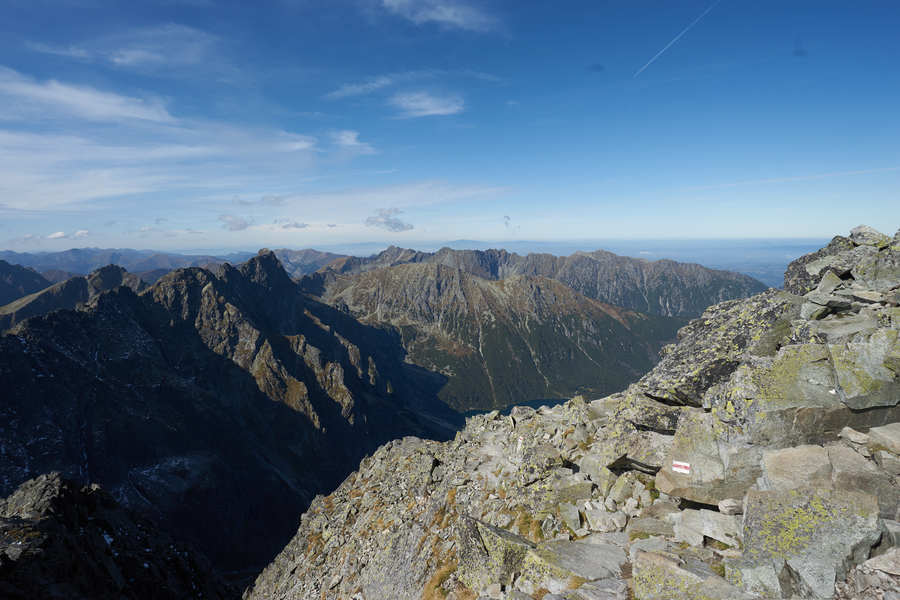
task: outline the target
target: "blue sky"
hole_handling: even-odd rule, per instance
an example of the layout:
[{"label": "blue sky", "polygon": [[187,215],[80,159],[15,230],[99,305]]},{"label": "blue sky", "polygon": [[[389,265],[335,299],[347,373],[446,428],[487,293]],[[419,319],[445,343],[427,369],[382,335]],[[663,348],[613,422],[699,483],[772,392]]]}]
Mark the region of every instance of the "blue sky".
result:
[{"label": "blue sky", "polygon": [[640,238],[828,237],[864,222],[892,234],[900,224],[900,4],[892,1],[663,1],[339,0],[105,2],[101,0],[0,0],[0,246],[23,251],[54,250],[77,246],[168,248],[309,247],[372,241],[416,247],[444,239],[547,240]]}]

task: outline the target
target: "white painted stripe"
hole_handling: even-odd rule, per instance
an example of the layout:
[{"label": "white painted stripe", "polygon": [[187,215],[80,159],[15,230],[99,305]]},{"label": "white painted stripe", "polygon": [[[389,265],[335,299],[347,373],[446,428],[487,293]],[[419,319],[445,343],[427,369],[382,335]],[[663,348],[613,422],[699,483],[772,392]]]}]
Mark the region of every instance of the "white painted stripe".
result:
[{"label": "white painted stripe", "polygon": [[690,474],[690,464],[686,462],[677,461],[673,461],[672,466],[672,470],[677,473]]}]

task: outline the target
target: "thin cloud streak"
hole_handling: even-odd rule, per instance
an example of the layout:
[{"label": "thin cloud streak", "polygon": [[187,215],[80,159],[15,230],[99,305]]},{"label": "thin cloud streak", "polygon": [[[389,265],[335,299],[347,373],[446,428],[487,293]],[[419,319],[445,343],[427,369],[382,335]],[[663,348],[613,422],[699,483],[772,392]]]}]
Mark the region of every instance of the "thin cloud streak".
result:
[{"label": "thin cloud streak", "polygon": [[390,104],[402,110],[402,117],[411,118],[429,116],[443,116],[457,114],[464,110],[464,101],[460,96],[454,95],[441,97],[433,95],[427,92],[396,93],[390,100]]},{"label": "thin cloud streak", "polygon": [[428,23],[436,23],[443,26],[484,33],[496,29],[498,25],[497,19],[477,8],[457,0],[382,0],[383,7],[391,12],[409,20],[417,25]]},{"label": "thin cloud streak", "polygon": [[43,109],[35,110],[35,104],[66,114],[92,121],[105,121],[140,120],[161,123],[174,123],[175,119],[160,102],[125,96],[88,87],[65,84],[52,79],[44,82],[39,82],[6,67],[0,66],[0,99],[4,100],[0,105],[5,105],[5,110],[0,108],[0,120],[7,118],[15,119],[25,114],[41,114]]},{"label": "thin cloud streak", "polygon": [[818,174],[788,177],[751,180],[703,186],[696,186],[685,188],[687,190],[696,191],[731,188],[744,186],[808,181],[847,176],[852,176],[881,173],[896,172],[900,171],[900,166],[848,171],[831,172]]},{"label": "thin cloud streak", "polygon": [[713,9],[722,1],[720,0],[716,0],[712,4],[691,23],[676,36],[632,76],[635,78],[645,70],[682,37],[689,31]]}]

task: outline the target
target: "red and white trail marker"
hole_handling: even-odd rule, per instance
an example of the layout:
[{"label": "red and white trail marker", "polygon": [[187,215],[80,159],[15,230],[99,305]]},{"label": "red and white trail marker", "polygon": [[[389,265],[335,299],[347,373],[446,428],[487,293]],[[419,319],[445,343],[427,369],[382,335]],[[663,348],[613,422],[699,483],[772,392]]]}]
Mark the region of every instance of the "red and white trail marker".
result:
[{"label": "red and white trail marker", "polygon": [[686,474],[690,474],[691,470],[690,464],[686,462],[676,461],[672,461],[672,471],[678,473]]}]

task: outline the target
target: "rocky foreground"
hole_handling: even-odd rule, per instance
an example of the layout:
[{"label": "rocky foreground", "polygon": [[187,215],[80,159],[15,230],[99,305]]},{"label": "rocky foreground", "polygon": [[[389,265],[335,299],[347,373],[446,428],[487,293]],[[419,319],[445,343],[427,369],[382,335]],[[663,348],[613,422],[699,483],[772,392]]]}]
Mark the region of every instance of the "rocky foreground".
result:
[{"label": "rocky foreground", "polygon": [[495,412],[471,418],[452,442],[439,443],[409,437],[384,445],[331,495],[314,499],[292,541],[244,595],[248,599],[378,599],[397,598],[593,600],[603,599],[900,598],[900,341],[900,231],[892,239],[864,226],[789,265],[783,291],[769,290],[751,298],[717,304],[679,332],[679,343],[666,348],[662,362],[625,392],[590,402],[577,398],[552,409],[515,408],[507,417]]}]

